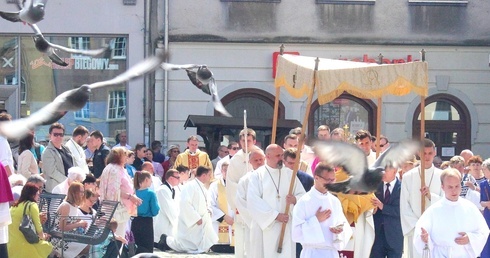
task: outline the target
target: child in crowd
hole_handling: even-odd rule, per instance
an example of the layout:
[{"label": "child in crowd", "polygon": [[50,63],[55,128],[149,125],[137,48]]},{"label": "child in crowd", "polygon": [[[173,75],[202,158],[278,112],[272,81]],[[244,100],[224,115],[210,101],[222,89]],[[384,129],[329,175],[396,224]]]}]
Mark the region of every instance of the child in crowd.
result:
[{"label": "child in crowd", "polygon": [[135,243],[137,247],[136,254],[143,253],[153,253],[154,234],[153,229],[153,217],[157,215],[160,208],[155,193],[149,189],[152,183],[152,175],[147,171],[136,171],[134,178],[134,187],[136,191],[136,196],[142,200],[142,204],[137,209],[137,216],[132,220],[131,231],[134,233]]},{"label": "child in crowd", "polygon": [[125,238],[114,234],[117,227],[117,222],[112,218],[109,225],[111,232],[106,239],[102,243],[95,245],[91,246],[90,254],[90,258],[101,258],[99,257],[106,258],[104,257],[110,258],[125,257],[124,252],[120,253],[121,249],[120,246],[127,243]]}]

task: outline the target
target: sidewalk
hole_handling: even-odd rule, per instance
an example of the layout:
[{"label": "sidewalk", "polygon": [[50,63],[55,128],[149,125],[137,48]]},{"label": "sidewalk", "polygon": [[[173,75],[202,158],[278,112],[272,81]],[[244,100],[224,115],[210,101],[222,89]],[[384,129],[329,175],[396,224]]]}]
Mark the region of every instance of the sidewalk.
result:
[{"label": "sidewalk", "polygon": [[218,258],[235,258],[234,254],[228,254],[214,253],[212,252],[204,254],[195,254],[181,253],[177,253],[173,251],[169,251],[163,252],[157,249],[154,249],[154,254],[155,254],[161,257],[169,257],[188,258],[198,258],[211,257],[222,256]]}]

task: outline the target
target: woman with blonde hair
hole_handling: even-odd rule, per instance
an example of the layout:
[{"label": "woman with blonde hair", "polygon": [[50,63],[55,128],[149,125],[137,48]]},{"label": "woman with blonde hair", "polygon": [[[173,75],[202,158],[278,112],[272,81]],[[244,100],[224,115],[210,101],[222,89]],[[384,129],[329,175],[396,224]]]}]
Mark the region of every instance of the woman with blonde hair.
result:
[{"label": "woman with blonde hair", "polygon": [[[73,182],[69,187],[65,200],[61,203],[57,210],[59,217],[57,225],[61,231],[71,231],[75,230],[80,231],[85,231],[88,227],[88,222],[77,217],[79,214],[78,206],[82,204],[85,192],[83,184],[78,182]],[[63,253],[63,257],[75,257],[81,254],[86,254],[89,250],[88,245],[79,243],[69,242],[64,242],[59,239],[53,239],[52,242],[55,247],[55,251],[59,254]]]},{"label": "woman with blonde hair", "polygon": [[128,158],[126,149],[122,147],[115,147],[110,152],[106,161],[107,164],[102,173],[100,180],[99,192],[101,200],[119,201],[119,204],[113,218],[117,221],[118,226],[115,232],[118,235],[124,236],[125,234],[128,222],[131,216],[136,216],[136,207],[141,204],[142,200],[135,195],[134,194],[133,184],[132,180],[125,169],[126,160]]}]

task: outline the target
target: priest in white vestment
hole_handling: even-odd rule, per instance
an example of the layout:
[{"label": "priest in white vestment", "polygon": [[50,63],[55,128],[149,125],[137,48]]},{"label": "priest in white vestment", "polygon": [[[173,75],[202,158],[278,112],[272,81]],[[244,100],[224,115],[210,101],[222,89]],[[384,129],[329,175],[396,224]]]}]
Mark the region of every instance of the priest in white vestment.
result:
[{"label": "priest in white vestment", "polygon": [[165,182],[161,186],[157,188],[156,194],[158,203],[160,207],[160,211],[153,221],[154,229],[154,241],[158,241],[163,234],[170,236],[175,236],[176,234],[179,210],[179,204],[176,198],[176,192],[175,188],[179,183],[180,177],[178,171],[174,169],[170,169],[165,173],[164,178]]},{"label": "priest in white vestment", "polygon": [[162,249],[170,248],[178,252],[199,253],[208,252],[211,246],[218,242],[218,237],[212,226],[210,203],[209,195],[205,185],[209,183],[213,175],[210,167],[199,166],[196,171],[196,178],[190,181],[183,187],[180,198],[180,214],[178,218],[178,225],[176,237],[167,237],[164,235],[162,243],[167,245]]},{"label": "priest in white vestment", "polygon": [[[242,219],[244,228],[244,238],[243,246],[244,244],[245,253],[247,257],[261,258],[262,252],[258,248],[254,248],[251,244],[252,235],[251,237],[250,233],[250,229],[252,221],[251,215],[247,207],[247,195],[249,180],[250,176],[255,170],[264,165],[265,161],[265,154],[260,148],[256,148],[250,152],[249,159],[249,163],[252,165],[253,169],[243,176],[239,181],[237,188],[236,200],[235,201],[237,212]],[[254,234],[253,238],[256,242],[261,236],[261,234]]]},{"label": "priest in white vestment", "polygon": [[230,207],[228,203],[225,188],[226,183],[228,162],[223,162],[221,172],[221,177],[217,178],[217,180],[211,183],[209,190],[212,214],[213,227],[218,237],[218,243],[211,249],[215,252],[221,252],[228,253],[234,252],[232,246],[234,246],[233,232],[233,228],[235,213]]},{"label": "priest in white vestment", "polygon": [[[248,171],[252,170],[251,164],[247,162],[249,153],[245,152],[245,148],[249,152],[256,148],[255,144],[256,142],[256,132],[252,129],[249,128],[241,130],[239,138],[240,138],[239,143],[242,149],[240,150],[230,159],[229,164],[227,177],[226,192],[227,197],[230,208],[236,213],[236,206],[235,201],[236,199],[238,182]],[[234,231],[235,235],[235,258],[241,258],[246,257],[245,250],[245,223],[239,213],[235,217]]]},{"label": "priest in white vestment", "polygon": [[303,247],[300,258],[313,258],[317,257],[328,258],[339,258],[338,251],[343,249],[352,235],[352,230],[343,213],[342,207],[338,198],[327,191],[325,185],[331,183],[335,182],[335,172],[333,168],[321,163],[315,168],[314,184],[313,188],[299,199],[293,210],[292,227],[292,241],[301,243]]},{"label": "priest in white vestment", "polygon": [[[291,234],[291,222],[292,206],[288,214],[284,213],[287,205],[294,205],[296,202],[305,192],[304,188],[296,176],[292,177],[294,172],[291,169],[280,166],[283,152],[281,147],[275,144],[270,144],[266,150],[266,164],[258,169],[250,176],[247,194],[247,207],[252,217],[251,235],[260,231],[262,238],[257,240],[252,237],[252,246],[262,252],[264,258],[274,257],[279,258],[294,258],[296,255],[296,244],[292,241]],[[278,253],[279,240],[283,223],[286,223],[286,227],[284,237],[282,244],[282,252]],[[288,195],[291,180],[294,180],[292,194]]]},{"label": "priest in white vestment", "polygon": [[421,187],[420,174],[420,167],[416,167],[410,170],[403,175],[400,199],[400,213],[403,233],[406,239],[407,246],[405,249],[407,258],[423,257],[413,250],[413,245],[414,229],[416,224],[422,213],[421,210],[421,196],[422,194],[426,196],[425,201],[426,209],[434,203],[438,201],[443,195],[440,178],[442,171],[434,167],[433,160],[436,154],[434,142],[425,138],[423,154],[425,171],[425,180],[424,187]]},{"label": "priest in white vestment", "polygon": [[458,170],[450,168],[443,171],[440,178],[445,196],[440,200],[432,205],[425,211],[416,224],[414,235],[413,244],[418,253],[422,255],[427,244],[430,257],[472,258],[479,257],[486,243],[490,231],[483,216],[477,207],[469,201],[459,196],[461,192],[461,175]]}]

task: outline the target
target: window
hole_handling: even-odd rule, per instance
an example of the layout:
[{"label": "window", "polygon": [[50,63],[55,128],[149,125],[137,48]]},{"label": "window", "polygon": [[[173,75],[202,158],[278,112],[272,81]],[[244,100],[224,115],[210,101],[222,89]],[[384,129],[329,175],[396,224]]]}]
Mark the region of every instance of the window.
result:
[{"label": "window", "polygon": [[468,4],[468,0],[408,0],[409,2],[409,4],[420,5],[466,5]]},{"label": "window", "polygon": [[[88,37],[69,37],[69,47],[75,49],[85,50],[89,50],[90,48],[90,38]],[[82,55],[76,54],[72,54],[72,56],[84,56]]]},{"label": "window", "polygon": [[112,58],[115,59],[125,59],[126,57],[126,46],[127,38],[123,37],[119,37],[112,40],[111,39]]},{"label": "window", "polygon": [[321,125],[328,125],[332,130],[338,127],[348,129],[349,133],[348,137],[354,136],[357,131],[362,129],[370,131],[371,133],[375,135],[374,126],[376,119],[375,115],[376,107],[372,101],[358,98],[348,94],[343,94],[331,102],[319,106],[318,99],[312,104],[310,113],[309,126],[309,135],[316,135],[316,129]]},{"label": "window", "polygon": [[221,0],[221,2],[254,2],[271,3],[279,3],[282,1],[280,0]]},{"label": "window", "polygon": [[15,74],[9,74],[11,75],[6,75],[4,78],[4,84],[7,85],[17,85],[18,81],[17,82],[17,78]]},{"label": "window", "polygon": [[90,118],[90,102],[87,102],[83,108],[75,112],[74,111],[74,116],[76,120],[89,120]]},{"label": "window", "polygon": [[108,115],[107,119],[111,120],[118,119],[125,119],[126,107],[126,91],[112,91],[114,92],[110,92],[109,96],[108,105]]},{"label": "window", "polygon": [[21,104],[26,104],[27,100],[27,92],[26,81],[24,77],[21,77],[20,92],[20,96]]},{"label": "window", "polygon": [[319,4],[375,4],[375,1],[377,0],[316,0],[316,3]]}]

